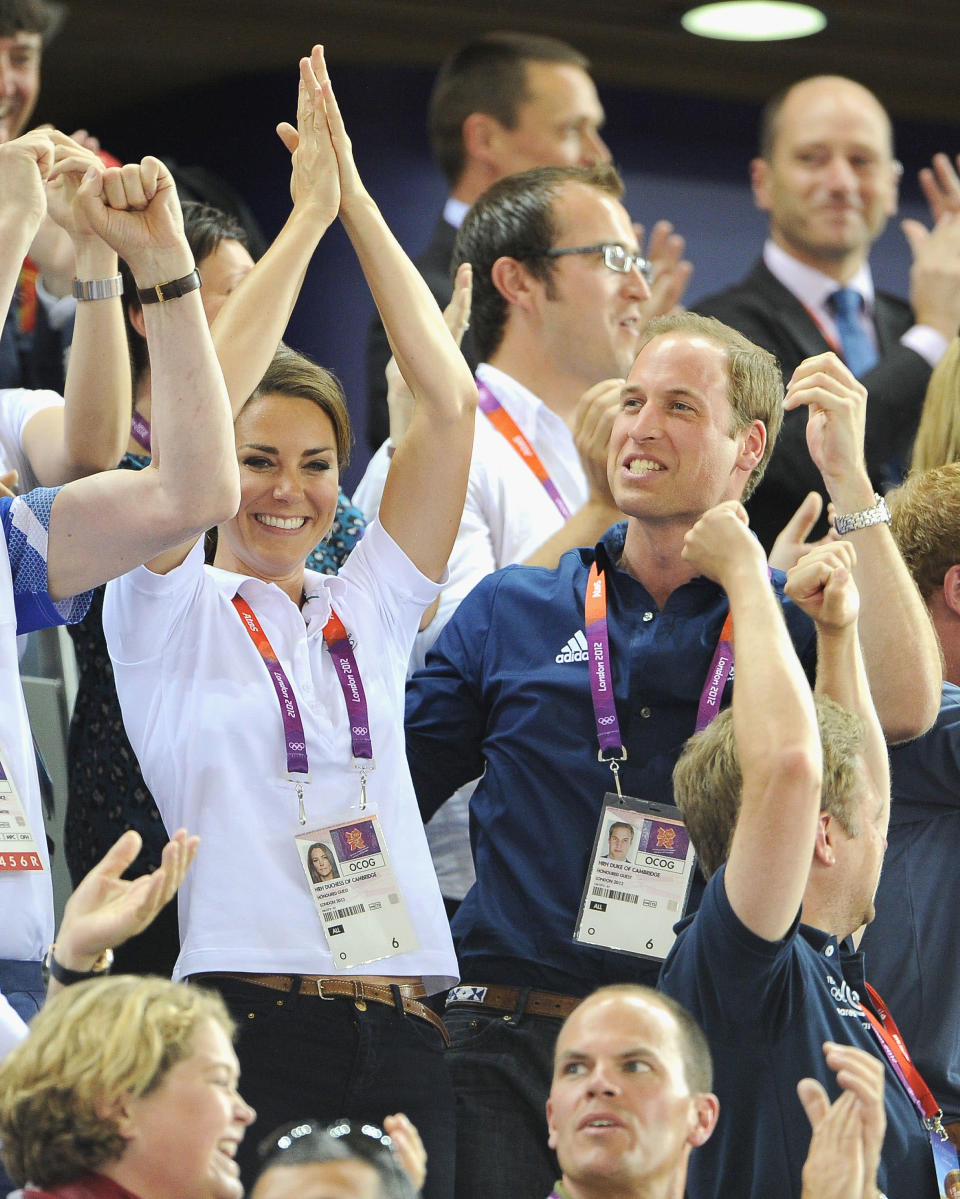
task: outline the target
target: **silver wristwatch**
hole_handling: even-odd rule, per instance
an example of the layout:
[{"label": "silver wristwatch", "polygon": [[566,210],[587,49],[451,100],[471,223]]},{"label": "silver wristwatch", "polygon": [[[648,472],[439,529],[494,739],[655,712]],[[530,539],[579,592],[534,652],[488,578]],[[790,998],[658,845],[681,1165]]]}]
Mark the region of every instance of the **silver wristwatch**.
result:
[{"label": "silver wristwatch", "polygon": [[873,507],[849,514],[837,515],[834,522],[835,531],[840,535],[844,536],[857,530],[883,523],[889,524],[891,519],[889,510],[883,497],[875,493],[875,503]]}]

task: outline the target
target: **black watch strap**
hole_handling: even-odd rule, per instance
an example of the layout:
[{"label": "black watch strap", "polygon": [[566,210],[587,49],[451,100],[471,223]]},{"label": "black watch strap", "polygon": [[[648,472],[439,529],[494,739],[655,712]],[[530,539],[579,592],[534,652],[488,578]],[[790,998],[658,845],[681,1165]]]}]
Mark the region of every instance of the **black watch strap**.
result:
[{"label": "black watch strap", "polygon": [[110,970],[113,960],[113,951],[108,949],[103,952],[89,971],[75,971],[67,968],[57,961],[54,951],[55,944],[50,946],[44,962],[50,976],[65,987],[94,978],[105,976]]},{"label": "black watch strap", "polygon": [[198,270],[194,268],[189,274],[178,279],[155,285],[151,287],[137,289],[137,294],[142,304],[159,303],[178,298],[201,287],[201,278]]}]

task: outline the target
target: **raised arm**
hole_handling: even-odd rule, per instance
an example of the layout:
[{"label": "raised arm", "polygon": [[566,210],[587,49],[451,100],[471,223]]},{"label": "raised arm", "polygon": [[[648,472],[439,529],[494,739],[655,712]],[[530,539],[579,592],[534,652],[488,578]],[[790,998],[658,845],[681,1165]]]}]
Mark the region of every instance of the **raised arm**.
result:
[{"label": "raised arm", "polygon": [[728,501],[707,512],[686,535],[683,556],[699,571],[725,588],[733,617],[736,672],[732,710],[734,731],[742,778],[742,801],[724,876],[727,897],[740,920],[756,934],[772,942],[784,936],[799,911],[811,863],[819,813],[822,764],[819,736],[811,692],[783,621],[780,606],[770,586],[762,547],[749,531],[744,510],[736,501]]},{"label": "raised arm", "polygon": [[293,205],[289,218],[267,251],[228,298],[211,326],[214,344],[221,363],[234,417],[260,382],[284,334],[301,289],[306,270],[321,238],[336,218],[341,197],[337,172],[330,169],[330,138],[322,111],[317,111],[313,95],[301,77],[297,109],[297,128],[284,122],[276,128],[291,156],[290,188]]},{"label": "raised arm", "polygon": [[[125,572],[232,516],[239,500],[239,482],[229,404],[197,289],[173,299],[144,305],[144,319],[152,371],[152,430],[155,447],[152,464],[141,472],[112,471],[68,484],[56,497],[51,514],[48,555],[48,587],[54,599],[69,596]],[[140,163],[85,175],[78,194],[93,229],[128,262],[139,289],[189,277],[195,264],[184,234],[175,186],[167,168],[154,157]]]},{"label": "raised arm", "polygon": [[[861,597],[860,632],[867,675],[886,740],[894,742],[918,736],[931,726],[939,709],[942,674],[937,640],[924,605],[895,544],[887,524],[879,523],[848,534],[856,548],[854,576]],[[784,401],[786,410],[808,407],[807,441],[810,454],[821,474],[838,517],[874,508],[874,493],[864,459],[864,434],[867,392],[834,353],[826,353],[803,361],[793,374]]]},{"label": "raised arm", "polygon": [[827,585],[839,572],[856,576],[858,555],[852,542],[839,540],[816,548],[800,560],[788,573],[786,589],[789,596],[816,621],[818,636],[816,692],[827,696],[863,720],[865,732],[863,760],[878,795],[888,802],[890,791],[889,765],[886,745],[871,693],[856,625],[850,623],[842,611],[839,620],[830,612],[831,591]]},{"label": "raised arm", "polygon": [[350,145],[328,76],[321,47],[315,47],[311,59],[302,60],[301,71],[318,113],[324,114],[339,176],[340,218],[353,246],[382,319],[397,363],[415,399],[407,434],[394,455],[380,507],[380,521],[422,572],[435,580],[442,575],[459,526],[471,454],[477,396],[474,380],[427,286],[390,231],[357,174]]},{"label": "raised arm", "polygon": [[[23,449],[41,486],[55,486],[116,465],[122,456],[127,441],[131,406],[131,373],[120,296],[79,301],[65,383],[65,405],[42,409],[28,422],[23,435]],[[46,186],[48,213],[70,237],[77,278],[84,282],[115,278],[118,270],[116,252],[95,234],[76,196],[80,182],[87,169],[104,170],[98,157],[60,132],[50,131],[56,158]]]},{"label": "raised arm", "polygon": [[46,212],[44,182],[53,166],[55,152],[49,131],[35,131],[0,145],[0,310],[6,312],[10,307],[19,276],[23,259],[28,251],[34,235]]}]

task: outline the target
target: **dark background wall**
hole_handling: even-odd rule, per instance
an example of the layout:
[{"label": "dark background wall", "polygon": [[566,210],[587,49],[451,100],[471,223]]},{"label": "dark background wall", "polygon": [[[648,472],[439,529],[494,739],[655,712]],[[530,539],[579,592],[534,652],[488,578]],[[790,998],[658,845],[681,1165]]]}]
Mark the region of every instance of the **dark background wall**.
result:
[{"label": "dark background wall", "polygon": [[[741,276],[758,253],[765,230],[765,219],[753,209],[746,169],[754,150],[757,104],[617,88],[600,84],[600,94],[609,118],[605,134],[628,184],[627,205],[633,217],[649,226],[663,216],[685,235],[696,270],[688,296],[691,301]],[[248,75],[101,114],[94,130],[108,149],[127,161],[151,152],[184,164],[201,163],[220,173],[248,199],[269,238],[279,229],[289,210],[287,155],[274,131],[277,121],[294,118],[297,81],[295,62],[288,71]],[[414,254],[423,246],[445,196],[442,178],[431,162],[424,125],[433,69],[338,62],[333,45],[329,51],[332,78],[364,179],[402,244]],[[288,341],[336,371],[346,387],[355,424],[356,444],[346,486],[352,488],[365,464],[363,346],[372,304],[345,235],[334,225],[320,246],[289,330]],[[905,166],[901,216],[928,217],[916,181],[916,172],[936,150],[960,151],[960,127],[901,121],[896,122],[897,151]],[[906,294],[910,256],[896,222],[892,222],[874,252],[873,263],[878,287]]]}]

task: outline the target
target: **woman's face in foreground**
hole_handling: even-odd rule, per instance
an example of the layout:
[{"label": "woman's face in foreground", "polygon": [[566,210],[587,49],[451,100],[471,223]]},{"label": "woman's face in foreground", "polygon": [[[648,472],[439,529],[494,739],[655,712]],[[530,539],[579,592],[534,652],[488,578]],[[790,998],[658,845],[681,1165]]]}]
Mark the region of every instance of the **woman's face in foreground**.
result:
[{"label": "woman's face in foreground", "polygon": [[126,1185],[142,1195],[167,1194],[183,1199],[242,1199],[243,1189],[235,1156],[246,1129],[256,1115],[238,1093],[239,1065],[229,1037],[219,1022],[208,1018],[199,1024],[192,1040],[192,1053],[172,1067],[158,1087],[148,1094],[128,1101],[128,1114],[121,1122],[121,1131],[128,1142],[121,1160]]},{"label": "woman's face in foreground", "polygon": [[312,400],[270,393],[247,404],[234,423],[241,482],[241,499],[238,514],[219,528],[217,566],[269,581],[278,581],[296,570],[302,570],[306,557],[332,528],[339,492],[336,438],[330,417]]}]

